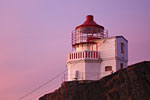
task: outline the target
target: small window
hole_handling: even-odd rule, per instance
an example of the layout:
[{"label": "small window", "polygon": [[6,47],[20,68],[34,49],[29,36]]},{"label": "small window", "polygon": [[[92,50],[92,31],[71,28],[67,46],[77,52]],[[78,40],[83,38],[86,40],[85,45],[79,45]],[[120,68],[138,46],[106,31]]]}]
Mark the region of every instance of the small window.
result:
[{"label": "small window", "polygon": [[123,69],[123,63],[120,63],[120,69]]},{"label": "small window", "polygon": [[105,69],[105,71],[112,71],[112,66],[106,66]]},{"label": "small window", "polygon": [[124,53],[124,43],[121,43],[121,53]]}]

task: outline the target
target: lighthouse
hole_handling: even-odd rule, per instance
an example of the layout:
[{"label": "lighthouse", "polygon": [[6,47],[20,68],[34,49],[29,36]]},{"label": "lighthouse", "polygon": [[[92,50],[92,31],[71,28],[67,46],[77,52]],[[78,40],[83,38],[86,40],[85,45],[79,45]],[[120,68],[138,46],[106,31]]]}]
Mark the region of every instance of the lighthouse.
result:
[{"label": "lighthouse", "polygon": [[96,23],[92,15],[87,15],[84,23],[76,27],[72,32],[72,52],[70,52],[67,56],[68,77],[68,81],[79,80],[98,80],[117,71],[127,67],[128,59],[128,41],[122,36],[117,36],[109,37],[108,35],[108,31],[102,26]]}]

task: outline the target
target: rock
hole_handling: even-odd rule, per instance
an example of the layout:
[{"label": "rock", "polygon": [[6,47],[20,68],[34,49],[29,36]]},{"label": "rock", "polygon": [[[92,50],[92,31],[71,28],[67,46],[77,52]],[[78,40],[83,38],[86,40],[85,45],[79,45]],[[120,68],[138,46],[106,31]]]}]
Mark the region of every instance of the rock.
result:
[{"label": "rock", "polygon": [[38,99],[41,100],[150,100],[150,61],[145,61],[129,66],[128,67],[128,68],[121,70],[118,71],[114,73],[99,80],[95,81],[76,81],[66,82],[62,83],[61,87],[53,92],[45,95],[42,97]]}]

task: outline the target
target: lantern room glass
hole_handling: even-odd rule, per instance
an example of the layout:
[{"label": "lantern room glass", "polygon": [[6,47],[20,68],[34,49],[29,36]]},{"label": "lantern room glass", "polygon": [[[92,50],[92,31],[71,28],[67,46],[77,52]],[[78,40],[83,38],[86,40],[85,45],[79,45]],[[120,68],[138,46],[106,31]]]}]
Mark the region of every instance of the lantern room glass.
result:
[{"label": "lantern room glass", "polygon": [[85,26],[87,27],[82,27],[78,28],[72,32],[72,45],[75,45],[81,43],[85,43],[92,42],[92,40],[96,39],[100,39],[105,37],[104,29],[100,27],[92,26]]}]

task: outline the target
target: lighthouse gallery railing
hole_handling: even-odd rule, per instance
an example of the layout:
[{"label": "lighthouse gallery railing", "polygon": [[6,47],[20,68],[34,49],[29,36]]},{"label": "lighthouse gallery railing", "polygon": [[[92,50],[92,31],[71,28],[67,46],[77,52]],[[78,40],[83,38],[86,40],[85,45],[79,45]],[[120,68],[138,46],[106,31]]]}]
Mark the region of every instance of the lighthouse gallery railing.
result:
[{"label": "lighthouse gallery railing", "polygon": [[99,57],[99,52],[97,51],[78,51],[70,53],[69,53],[67,57],[67,61],[75,60],[84,59],[98,59]]}]

